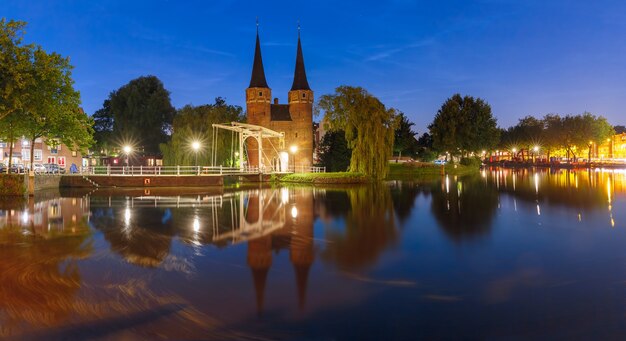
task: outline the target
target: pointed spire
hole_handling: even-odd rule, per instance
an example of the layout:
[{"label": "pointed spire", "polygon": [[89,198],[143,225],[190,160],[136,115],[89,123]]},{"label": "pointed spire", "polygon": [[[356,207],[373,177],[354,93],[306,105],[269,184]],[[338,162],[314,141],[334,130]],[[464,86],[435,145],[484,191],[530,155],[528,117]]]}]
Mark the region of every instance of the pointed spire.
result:
[{"label": "pointed spire", "polygon": [[300,37],[300,25],[298,22],[298,37],[297,52],[295,70],[294,74],[294,78],[291,90],[311,90],[308,83],[305,70],[304,61],[301,44]]},{"label": "pointed spire", "polygon": [[269,88],[266,81],[262,59],[261,52],[259,35],[258,30],[259,25],[258,22],[258,17],[256,23],[257,27],[256,42],[255,53],[254,57],[252,73],[249,88],[257,87],[264,88]]},{"label": "pointed spire", "polygon": [[310,264],[299,264],[301,265],[294,264],[294,268],[296,277],[296,281],[298,294],[298,301],[300,310],[304,310],[306,302],[306,297],[308,277],[310,266]]}]

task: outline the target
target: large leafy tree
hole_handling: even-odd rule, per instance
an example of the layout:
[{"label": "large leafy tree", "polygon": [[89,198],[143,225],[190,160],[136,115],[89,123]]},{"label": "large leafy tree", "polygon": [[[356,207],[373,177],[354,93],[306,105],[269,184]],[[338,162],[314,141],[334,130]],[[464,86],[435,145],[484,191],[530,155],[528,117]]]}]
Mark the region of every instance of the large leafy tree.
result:
[{"label": "large leafy tree", "polygon": [[120,146],[127,143],[134,144],[138,150],[142,150],[148,154],[159,154],[159,144],[168,142],[174,116],[176,112],[170,101],[170,93],[165,88],[162,82],[156,76],[143,76],[131,81],[117,90],[112,92],[104,103],[102,108],[94,114],[96,136],[100,138],[98,145]]},{"label": "large leafy tree", "polygon": [[330,130],[343,130],[348,146],[352,151],[349,171],[358,172],[370,175],[376,179],[381,179],[385,177],[388,169],[388,160],[391,155],[394,141],[394,133],[396,122],[396,111],[385,107],[383,103],[364,89],[360,87],[342,86],[336,88],[335,93],[322,96],[319,101],[318,107],[325,112],[325,117],[328,121]]},{"label": "large leafy tree", "polygon": [[499,143],[500,132],[497,126],[497,120],[492,116],[491,108],[488,103],[481,99],[468,96],[463,97],[459,94],[456,94],[446,100],[437,113],[433,121],[429,126],[429,129],[433,139],[433,146],[436,150],[453,154],[467,155],[471,152],[477,152],[487,149],[491,149]]},{"label": "large leafy tree", "polygon": [[27,90],[31,80],[31,75],[30,71],[32,56],[34,49],[34,45],[23,45],[22,40],[23,30],[26,24],[25,22],[2,19],[0,21],[0,120],[13,113],[18,113],[23,109],[24,103],[27,98]]},{"label": "large leafy tree", "polygon": [[502,134],[501,147],[510,150],[515,149],[524,156],[523,151],[530,151],[532,146],[537,145],[549,158],[551,153],[561,150],[569,156],[576,158],[587,153],[590,158],[593,145],[601,143],[611,136],[614,132],[613,128],[604,117],[586,112],[582,114],[561,116],[556,114],[547,114],[540,120],[530,116],[521,119],[517,125],[509,128]]},{"label": "large leafy tree", "polygon": [[326,171],[335,172],[340,172],[345,171],[349,168],[352,151],[348,146],[345,137],[345,132],[340,130],[332,131],[332,130],[325,133],[320,143],[319,150],[319,156],[320,164],[324,167],[326,167]]},{"label": "large leafy tree", "polygon": [[503,133],[501,135],[501,148],[510,149],[515,148],[517,153],[521,154],[522,160],[532,151],[535,146],[541,145],[544,138],[544,123],[543,121],[532,116],[527,116],[519,120],[518,124],[508,129]]},{"label": "large leafy tree", "polygon": [[[74,150],[86,151],[93,141],[92,121],[80,108],[80,93],[73,88],[73,80],[71,76],[72,67],[67,59],[55,53],[48,53],[38,47],[34,54],[31,73],[33,82],[29,89],[29,96],[19,122],[20,130],[30,141],[32,146],[37,138],[46,138],[48,144],[55,144],[62,143]],[[34,157],[34,148],[30,148],[31,170]]]},{"label": "large leafy tree", "polygon": [[[216,123],[243,122],[245,118],[241,107],[227,104],[223,98],[217,97],[214,104],[197,106],[188,105],[179,110],[174,119],[172,129],[173,133],[170,142],[161,144],[160,148],[164,158],[164,165],[195,165],[197,156],[197,163],[201,165],[210,164],[211,153],[215,151],[217,164],[230,164],[234,165],[235,159],[234,153],[237,148],[237,139],[229,132],[220,131],[214,140],[212,125]],[[193,141],[199,141],[201,146],[197,155],[191,148]],[[211,144],[216,140],[216,145]]]},{"label": "large leafy tree", "polygon": [[414,123],[408,120],[409,119],[401,111],[398,115],[397,126],[394,133],[394,152],[398,154],[401,158],[402,155],[414,157],[417,152],[419,148],[416,137],[417,133],[413,129]]},{"label": "large leafy tree", "polygon": [[[74,82],[71,76],[72,67],[67,59],[56,53],[48,53],[39,46],[33,45],[21,45],[21,32],[26,23],[10,21],[6,22],[3,18],[0,22],[0,68],[1,74],[0,127],[2,138],[9,142],[9,154],[13,154],[13,142],[23,135],[30,140],[32,146],[36,139],[42,137],[49,143],[56,144],[63,143],[73,150],[86,150],[92,142],[91,120],[80,110],[80,95],[73,87]],[[30,148],[30,159],[32,168],[34,149]],[[13,159],[9,158],[9,167]]]}]

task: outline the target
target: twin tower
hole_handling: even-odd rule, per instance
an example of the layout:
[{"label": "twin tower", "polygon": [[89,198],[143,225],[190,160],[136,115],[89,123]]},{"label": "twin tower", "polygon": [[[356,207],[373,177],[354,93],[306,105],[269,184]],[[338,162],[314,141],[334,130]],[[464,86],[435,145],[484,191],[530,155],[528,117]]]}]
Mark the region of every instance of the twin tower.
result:
[{"label": "twin tower", "polygon": [[[294,77],[291,89],[288,94],[288,104],[279,104],[277,98],[272,101],[272,93],[266,81],[261,52],[259,35],[257,29],[255,51],[251,78],[249,86],[246,90],[247,123],[262,126],[278,132],[284,132],[284,145],[279,145],[278,141],[263,142],[263,159],[260,164],[265,168],[284,169],[286,160],[280,154],[289,153],[288,168],[307,169],[312,165],[313,153],[313,127],[312,116],[314,97],[307,80],[299,32],[298,37]],[[249,166],[259,166],[258,141],[249,138],[247,143]]]}]

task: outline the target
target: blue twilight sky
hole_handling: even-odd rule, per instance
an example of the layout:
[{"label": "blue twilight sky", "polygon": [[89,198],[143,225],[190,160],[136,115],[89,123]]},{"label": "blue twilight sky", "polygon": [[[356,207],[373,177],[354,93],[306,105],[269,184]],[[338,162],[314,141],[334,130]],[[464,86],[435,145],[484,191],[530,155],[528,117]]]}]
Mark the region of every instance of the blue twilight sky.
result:
[{"label": "blue twilight sky", "polygon": [[212,103],[216,96],[225,97],[229,103],[245,105],[244,90],[249,84],[254,45],[255,17],[259,17],[263,57],[267,79],[274,96],[284,103],[292,81],[296,49],[297,23],[300,19],[303,49],[309,82],[317,97],[343,84],[363,86],[387,105],[404,111],[422,134],[444,100],[456,92],[481,97],[489,102],[500,125],[505,127],[515,124],[518,118],[530,114],[591,112],[603,115],[613,124],[626,124],[622,101],[626,96],[626,1],[483,0],[479,1],[251,1],[164,1],[0,0],[0,16],[27,21],[26,41],[41,44],[46,49],[71,57],[77,89],[81,92],[84,109],[91,114],[100,107],[109,93],[136,77],[151,74],[159,77],[170,92],[174,107]]}]

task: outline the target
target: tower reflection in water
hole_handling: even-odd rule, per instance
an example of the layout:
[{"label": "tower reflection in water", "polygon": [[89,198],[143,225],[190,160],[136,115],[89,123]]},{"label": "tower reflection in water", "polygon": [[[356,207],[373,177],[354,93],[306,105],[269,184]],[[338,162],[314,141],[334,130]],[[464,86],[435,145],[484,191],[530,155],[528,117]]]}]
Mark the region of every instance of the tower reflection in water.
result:
[{"label": "tower reflection in water", "polygon": [[273,259],[272,253],[287,249],[294,273],[300,307],[304,309],[309,269],[314,260],[313,226],[314,216],[313,192],[309,189],[282,189],[260,189],[216,194],[204,193],[176,196],[141,195],[121,197],[111,196],[95,196],[91,198],[93,212],[92,225],[103,233],[105,239],[110,245],[110,250],[118,254],[131,264],[151,268],[161,267],[183,269],[187,264],[172,264],[181,258],[170,257],[173,238],[182,242],[198,249],[196,254],[202,254],[202,246],[211,245],[218,247],[247,243],[247,263],[252,273],[258,313],[263,311],[266,284]]}]

